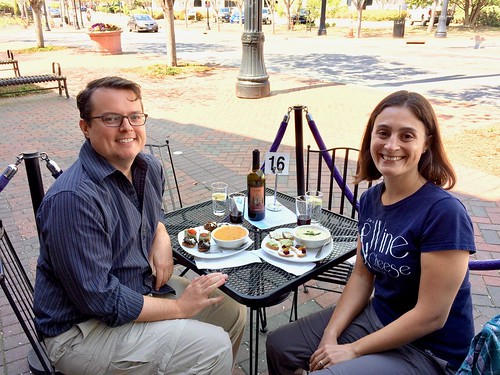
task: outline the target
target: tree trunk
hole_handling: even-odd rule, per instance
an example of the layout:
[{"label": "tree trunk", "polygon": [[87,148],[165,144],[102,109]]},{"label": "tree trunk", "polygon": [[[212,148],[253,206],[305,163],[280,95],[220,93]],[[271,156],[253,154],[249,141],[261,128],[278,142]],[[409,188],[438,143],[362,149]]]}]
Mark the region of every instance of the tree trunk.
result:
[{"label": "tree trunk", "polygon": [[165,2],[166,6],[164,10],[164,16],[166,23],[167,47],[166,45],[167,57],[167,66],[177,66],[176,47],[175,36],[174,19],[173,0],[168,0]]},{"label": "tree trunk", "polygon": [[433,28],[434,24],[434,19],[436,15],[437,0],[434,0],[434,2],[432,6],[431,14],[429,23],[427,28],[427,32],[428,34],[432,33]]},{"label": "tree trunk", "polygon": [[463,25],[466,26],[470,26],[470,0],[465,0],[464,7],[464,18]]},{"label": "tree trunk", "polygon": [[[363,9],[362,8],[362,4],[360,8],[358,8],[358,21],[357,34],[357,38],[360,38],[361,36],[361,29],[362,17],[362,13]],[[364,4],[364,1],[363,2]]]},{"label": "tree trunk", "polygon": [[36,35],[37,43],[37,47],[40,48],[44,48],[43,23],[42,25],[42,11],[41,11],[43,4],[43,0],[30,0],[30,4],[32,8]]}]

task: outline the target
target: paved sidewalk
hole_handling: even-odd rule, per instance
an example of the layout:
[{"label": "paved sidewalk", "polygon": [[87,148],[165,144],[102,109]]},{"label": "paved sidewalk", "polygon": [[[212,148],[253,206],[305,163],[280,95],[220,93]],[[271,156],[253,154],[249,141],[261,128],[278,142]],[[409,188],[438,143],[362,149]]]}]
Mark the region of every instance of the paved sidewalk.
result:
[{"label": "paved sidewalk", "polygon": [[[171,141],[184,203],[192,204],[209,198],[209,185],[216,180],[228,181],[231,191],[245,188],[245,176],[251,165],[251,149],[258,148],[263,152],[269,149],[283,117],[293,105],[305,105],[314,118],[327,146],[345,145],[358,147],[368,115],[375,105],[388,92],[359,86],[330,83],[274,74],[270,77],[271,97],[255,100],[235,98],[235,87],[238,70],[233,68],[220,68],[190,76],[174,77],[162,80],[147,78],[123,69],[163,62],[162,57],[148,54],[126,54],[115,56],[98,56],[82,48],[45,54],[17,55],[23,74],[38,72],[53,61],[60,62],[67,77],[71,98],[59,97],[55,91],[21,98],[0,98],[1,135],[0,168],[14,162],[16,155],[23,152],[44,151],[65,170],[75,159],[83,139],[78,127],[78,116],[74,97],[90,79],[111,74],[124,75],[139,82],[143,86],[145,108],[148,115],[148,141],[161,142],[168,137]],[[465,204],[474,222],[478,250],[477,259],[500,258],[500,176],[494,176],[455,163],[460,180],[454,192]],[[34,275],[38,243],[24,165],[20,164],[18,172],[0,196],[0,217],[27,267]],[[445,138],[461,132],[473,121],[475,127],[491,127],[495,129],[500,126],[498,108],[481,106],[471,107],[461,102],[433,100]],[[0,373],[9,375],[28,373],[25,356],[28,346],[19,326],[6,303],[5,298],[0,294],[0,346],[4,354],[0,363]],[[484,272],[471,275],[476,331],[489,319],[500,312],[500,272]],[[333,304],[339,296],[335,293],[325,293],[310,289],[309,293],[299,292],[299,317]],[[267,309],[270,330],[287,321],[291,302],[287,300],[281,304]],[[235,375],[246,374],[248,370],[248,331],[238,355]],[[292,116],[280,150],[293,153],[294,140]],[[296,182],[293,176],[279,180],[278,190],[295,195]],[[265,334],[261,334],[260,372],[266,374],[264,347]],[[50,174],[42,164],[45,189],[53,183]],[[305,124],[304,145],[315,143]]]}]

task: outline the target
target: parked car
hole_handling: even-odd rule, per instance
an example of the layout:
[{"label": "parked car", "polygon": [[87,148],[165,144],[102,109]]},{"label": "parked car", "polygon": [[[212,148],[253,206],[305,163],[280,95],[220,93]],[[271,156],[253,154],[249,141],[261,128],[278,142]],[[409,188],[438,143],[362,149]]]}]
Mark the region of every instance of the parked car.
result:
[{"label": "parked car", "polygon": [[191,19],[196,21],[197,19],[197,13],[195,9],[191,9],[187,10],[187,19],[190,20],[191,20]]},{"label": "parked car", "polygon": [[145,31],[158,32],[159,28],[158,24],[150,15],[144,14],[134,14],[136,15],[131,15],[128,21],[127,26],[130,31]]},{"label": "parked car", "polygon": [[48,11],[49,13],[52,18],[59,18],[61,17],[60,10],[59,8],[50,8],[49,6]]},{"label": "parked car", "polygon": [[303,9],[301,9],[298,14],[296,14],[292,15],[292,23],[296,24],[297,22],[300,24],[306,24],[308,20],[309,13],[307,10]]},{"label": "parked car", "polygon": [[271,24],[272,22],[272,15],[269,9],[269,8],[264,7],[263,9],[262,7],[262,23],[265,24]]},{"label": "parked car", "polygon": [[[230,19],[230,23],[239,23],[240,21],[240,14],[239,12],[235,12],[231,15]],[[241,23],[244,23],[244,19],[245,17],[243,12],[241,19]]]},{"label": "parked car", "polygon": [[[418,8],[410,10],[408,16],[410,21],[410,25],[412,25],[416,22],[420,22],[422,26],[426,26],[430,21],[432,13],[432,7],[427,7],[425,8]],[[437,8],[435,14],[434,20],[434,24],[438,23],[441,13],[441,9]],[[449,25],[453,19],[453,15],[449,12],[447,18],[446,25]]]},{"label": "parked car", "polygon": [[231,14],[230,8],[226,7],[222,8],[220,8],[218,12],[218,17],[219,21],[225,23],[223,22],[229,23]]}]

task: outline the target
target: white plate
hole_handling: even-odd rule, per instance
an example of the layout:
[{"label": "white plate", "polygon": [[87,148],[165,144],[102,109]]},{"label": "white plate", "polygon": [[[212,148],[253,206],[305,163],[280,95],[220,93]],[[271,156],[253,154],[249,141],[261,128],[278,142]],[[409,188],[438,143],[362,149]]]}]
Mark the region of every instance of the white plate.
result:
[{"label": "white plate", "polygon": [[[212,238],[211,241],[211,246],[209,252],[198,252],[198,245],[196,245],[192,248],[187,247],[182,244],[184,237],[184,230],[178,233],[178,241],[182,249],[188,253],[196,257],[200,258],[213,259],[231,256],[243,251],[247,249],[252,245],[253,241],[249,238],[245,244],[241,248],[232,250],[219,247]],[[199,233],[204,230],[203,226],[193,228]]]},{"label": "white plate", "polygon": [[[333,243],[334,242],[330,241],[323,250],[319,258],[316,258],[316,255],[321,248],[313,249],[306,249],[306,257],[299,257],[295,255],[294,257],[284,257],[279,255],[278,251],[272,250],[265,245],[270,239],[269,235],[264,238],[261,244],[261,247],[264,251],[272,256],[282,260],[299,263],[303,263],[316,262],[321,260],[325,258],[330,254],[333,249]],[[293,233],[293,228],[282,228],[275,230],[278,232],[283,232],[285,231]],[[294,246],[296,243],[294,240]]]}]

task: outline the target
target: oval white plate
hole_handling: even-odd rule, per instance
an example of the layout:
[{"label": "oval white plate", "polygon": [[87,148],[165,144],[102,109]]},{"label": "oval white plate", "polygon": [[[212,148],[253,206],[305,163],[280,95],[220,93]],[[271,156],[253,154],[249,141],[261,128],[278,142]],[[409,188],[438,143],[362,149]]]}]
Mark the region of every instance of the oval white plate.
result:
[{"label": "oval white plate", "polygon": [[[184,230],[178,233],[178,240],[179,244],[183,250],[192,255],[199,258],[213,259],[225,257],[234,255],[247,249],[252,245],[253,241],[249,238],[245,244],[241,248],[232,250],[218,247],[212,238],[211,241],[211,246],[209,252],[198,252],[198,245],[196,245],[192,248],[187,247],[182,244],[184,237]],[[193,228],[199,233],[202,230],[204,230],[203,226]]]},{"label": "oval white plate", "polygon": [[[278,251],[272,250],[266,246],[266,242],[270,240],[269,234],[263,240],[261,244],[261,248],[267,253],[279,259],[292,262],[301,263],[307,263],[320,261],[325,258],[330,254],[333,249],[333,243],[334,242],[330,241],[323,250],[319,258],[316,258],[316,255],[321,248],[313,249],[306,249],[306,257],[299,257],[295,255],[294,257],[284,257],[279,255]],[[281,228],[276,231],[282,231],[293,232],[293,228]],[[296,243],[294,240],[294,246]]]}]

